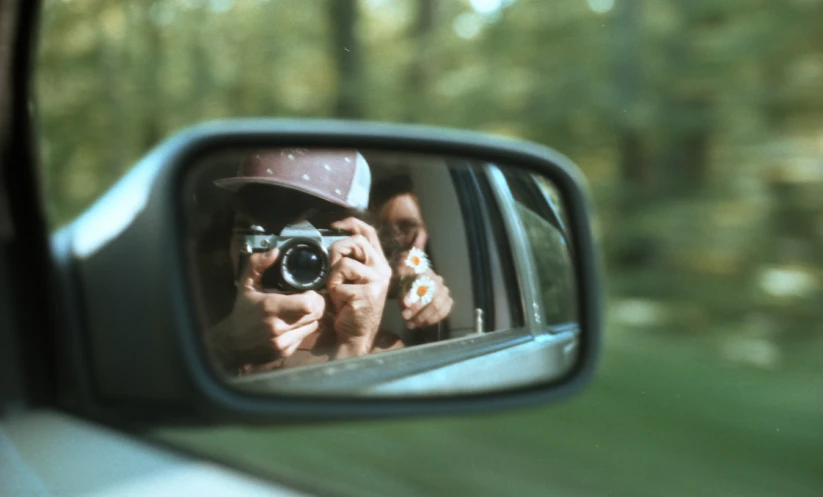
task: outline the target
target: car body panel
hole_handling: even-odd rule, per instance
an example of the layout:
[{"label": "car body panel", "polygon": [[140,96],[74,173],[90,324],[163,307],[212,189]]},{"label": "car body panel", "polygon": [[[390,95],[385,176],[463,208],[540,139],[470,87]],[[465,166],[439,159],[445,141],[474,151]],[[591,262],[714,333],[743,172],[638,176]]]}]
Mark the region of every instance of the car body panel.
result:
[{"label": "car body panel", "polygon": [[172,452],[104,427],[72,417],[59,411],[39,410],[7,417],[0,425],[0,495],[37,497],[46,496],[102,496],[115,497],[138,496],[170,496],[195,495],[199,497],[235,495],[250,497],[295,497],[309,495],[271,482],[267,482],[217,464]]}]

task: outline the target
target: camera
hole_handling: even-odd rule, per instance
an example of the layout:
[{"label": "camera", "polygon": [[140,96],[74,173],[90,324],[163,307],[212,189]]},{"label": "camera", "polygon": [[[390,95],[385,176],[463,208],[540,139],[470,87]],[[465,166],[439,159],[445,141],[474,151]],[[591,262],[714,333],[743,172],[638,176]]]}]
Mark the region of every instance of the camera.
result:
[{"label": "camera", "polygon": [[352,235],[344,230],[328,229],[317,229],[309,221],[300,221],[287,225],[278,235],[266,233],[260,226],[251,226],[251,234],[246,235],[244,250],[246,257],[253,253],[264,252],[276,248],[280,251],[277,262],[262,275],[261,282],[264,291],[271,291],[281,293],[297,293],[324,288],[330,269],[328,250],[335,243]]}]

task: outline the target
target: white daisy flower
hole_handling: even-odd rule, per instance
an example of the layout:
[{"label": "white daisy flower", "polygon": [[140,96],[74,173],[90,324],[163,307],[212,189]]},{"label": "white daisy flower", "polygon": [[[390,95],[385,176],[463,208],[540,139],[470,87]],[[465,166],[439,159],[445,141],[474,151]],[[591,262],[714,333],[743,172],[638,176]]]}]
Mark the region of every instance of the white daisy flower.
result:
[{"label": "white daisy flower", "polygon": [[408,301],[410,305],[419,302],[424,305],[428,305],[433,299],[436,288],[434,281],[431,278],[423,276],[424,277],[417,278],[412,285],[408,295]]},{"label": "white daisy flower", "polygon": [[417,248],[412,248],[409,253],[405,261],[406,266],[412,268],[416,274],[421,274],[429,269],[429,262],[425,252]]}]

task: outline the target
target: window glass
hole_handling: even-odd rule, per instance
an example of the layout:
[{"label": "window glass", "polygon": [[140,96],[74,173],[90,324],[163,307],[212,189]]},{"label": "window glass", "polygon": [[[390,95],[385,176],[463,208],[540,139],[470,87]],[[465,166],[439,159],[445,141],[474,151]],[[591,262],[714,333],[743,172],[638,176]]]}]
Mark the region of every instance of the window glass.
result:
[{"label": "window glass", "polygon": [[551,181],[544,177],[539,175],[531,175],[540,190],[543,194],[545,196],[546,202],[551,208],[559,219],[562,229],[568,238],[569,221],[567,216],[566,209],[562,201],[561,195],[556,186],[551,183]]},{"label": "window glass", "polygon": [[544,314],[549,324],[569,323],[578,321],[575,275],[574,265],[570,253],[569,235],[564,231],[567,221],[561,218],[562,203],[559,193],[549,181],[538,175],[504,169],[503,173],[516,205],[516,209],[527,236],[537,271]]},{"label": "window glass", "polygon": [[512,194],[517,201],[528,206],[538,215],[551,224],[565,236],[569,237],[566,226],[568,222],[564,215],[564,211],[561,197],[555,186],[551,184],[549,180],[539,175],[527,173],[520,173],[516,171],[506,170],[504,174]]},{"label": "window glass", "polygon": [[565,239],[557,228],[520,202],[516,202],[517,211],[527,234],[538,278],[544,314],[548,324],[552,325],[575,322],[579,319],[577,311],[577,297],[574,268]]}]

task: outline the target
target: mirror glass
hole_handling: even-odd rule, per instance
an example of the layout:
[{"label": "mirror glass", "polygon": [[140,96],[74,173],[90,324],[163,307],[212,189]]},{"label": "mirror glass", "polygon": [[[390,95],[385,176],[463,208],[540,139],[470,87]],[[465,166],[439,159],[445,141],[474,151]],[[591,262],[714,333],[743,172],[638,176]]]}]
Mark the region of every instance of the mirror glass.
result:
[{"label": "mirror glass", "polygon": [[314,148],[224,149],[192,164],[184,186],[188,270],[201,328],[202,349],[227,385],[250,393],[329,396],[421,396],[467,394],[517,387],[557,379],[575,364],[580,333],[573,241],[566,204],[553,181],[526,170],[469,158],[381,150]]}]

